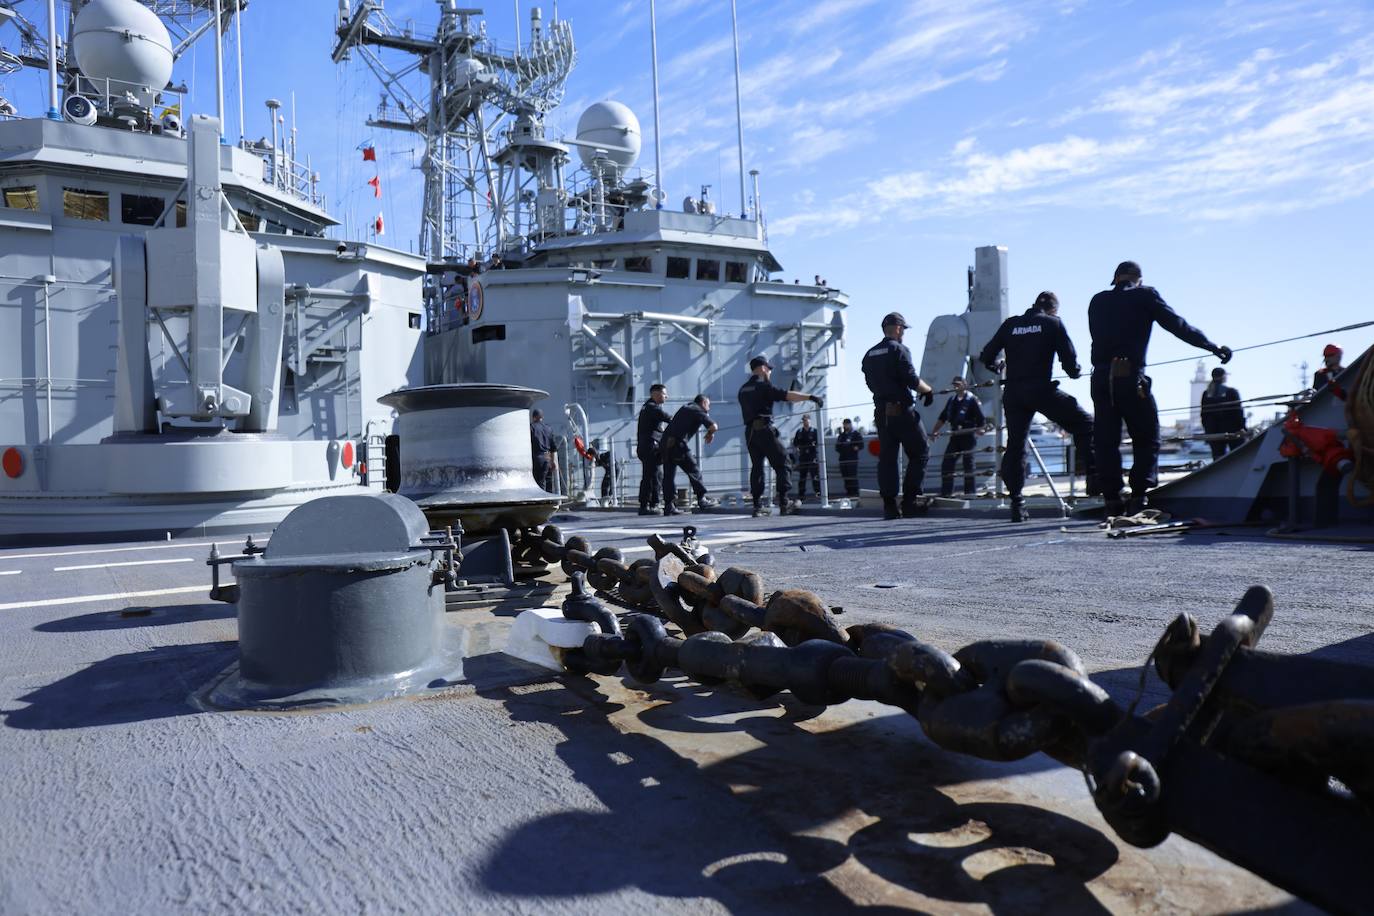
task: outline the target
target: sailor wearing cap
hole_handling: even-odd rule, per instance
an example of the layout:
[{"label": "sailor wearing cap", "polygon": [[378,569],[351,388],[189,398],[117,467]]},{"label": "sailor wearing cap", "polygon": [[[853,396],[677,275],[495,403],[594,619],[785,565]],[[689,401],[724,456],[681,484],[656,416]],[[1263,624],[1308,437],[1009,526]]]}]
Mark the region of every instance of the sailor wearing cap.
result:
[{"label": "sailor wearing cap", "polygon": [[534,409],[531,413],[531,423],[530,428],[532,453],[533,473],[536,481],[545,491],[558,492],[558,472],[557,451],[561,443],[560,438],[544,420],[542,410]]},{"label": "sailor wearing cap", "polygon": [[822,405],[822,397],[783,389],[771,384],[772,366],[766,357],[759,355],[750,360],[751,377],[739,388],[738,397],[745,426],[744,436],[751,463],[750,485],[755,517],[767,515],[761,504],[764,488],[764,461],[771,465],[775,474],[778,503],[781,514],[796,514],[800,506],[788,500],[791,484],[786,452],[777,429],[773,424],[772,412],[774,403],[810,401]]},{"label": "sailor wearing cap", "polygon": [[1245,441],[1246,417],[1240,393],[1234,388],[1225,384],[1229,376],[1223,367],[1215,367],[1211,373],[1212,382],[1202,393],[1200,403],[1200,419],[1204,432],[1210,436],[1225,437],[1207,440],[1214,460],[1219,459],[1229,451],[1237,449]]},{"label": "sailor wearing cap", "polygon": [[1091,392],[1094,405],[1094,451],[1098,475],[1108,515],[1119,515],[1126,509],[1120,497],[1122,465],[1120,442],[1123,421],[1132,440],[1133,462],[1130,472],[1133,511],[1146,507],[1145,491],[1157,484],[1160,437],[1157,406],[1151,391],[1152,380],[1145,374],[1147,350],[1153,325],[1157,324],[1181,340],[1215,354],[1224,364],[1231,359],[1231,349],[1212,343],[1205,334],[1175,313],[1154,288],[1142,285],[1142,270],[1136,262],[1124,261],[1116,267],[1112,288],[1095,294],[1088,307],[1092,367]]},{"label": "sailor wearing cap", "polygon": [[1057,314],[1059,301],[1055,292],[1043,291],[1024,314],[1007,318],[980,353],[979,360],[992,372],[1000,371],[995,362],[999,353],[1005,353],[1005,385],[1003,399],[1008,441],[999,471],[1010,496],[1012,522],[1021,522],[1027,518],[1022,494],[1026,465],[1026,439],[1035,413],[1041,413],[1074,437],[1075,457],[1084,464],[1087,495],[1094,496],[1099,494],[1093,455],[1093,418],[1082,409],[1075,398],[1059,390],[1059,383],[1051,379],[1053,362],[1056,354],[1066,374],[1076,380],[1081,373],[1075,348]]},{"label": "sailor wearing cap", "polygon": [[[894,312],[884,317],[882,326],[885,338],[863,355],[862,370],[875,401],[875,423],[879,438],[878,482],[886,519],[915,516],[923,511],[915,499],[923,493],[923,483],[929,456],[928,440],[920,418],[914,409],[913,389],[929,407],[934,401],[933,388],[916,374],[909,349],[901,343],[907,324],[901,314]],[[901,506],[898,510],[898,446],[906,453],[908,463],[903,481]]]},{"label": "sailor wearing cap", "polygon": [[1345,369],[1341,364],[1343,353],[1343,349],[1334,344],[1328,344],[1323,351],[1323,367],[1317,370],[1314,376],[1313,386],[1314,391],[1319,391],[1331,383]]}]

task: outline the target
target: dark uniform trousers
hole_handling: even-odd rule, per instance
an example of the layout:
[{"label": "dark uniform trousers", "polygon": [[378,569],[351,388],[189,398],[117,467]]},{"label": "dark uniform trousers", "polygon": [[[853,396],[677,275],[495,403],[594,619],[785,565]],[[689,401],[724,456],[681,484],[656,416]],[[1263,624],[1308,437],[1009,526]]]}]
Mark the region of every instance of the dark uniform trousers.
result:
[{"label": "dark uniform trousers", "polygon": [[686,473],[689,485],[699,501],[708,493],[701,477],[698,466],[687,443],[677,441],[666,434],[660,445],[660,453],[662,457],[662,481],[664,509],[672,508],[676,500],[676,471],[680,466]]},{"label": "dark uniform trousers", "polygon": [[600,487],[600,494],[603,501],[609,502],[613,497],[616,472],[613,466],[602,465],[604,472]]},{"label": "dark uniform trousers", "polygon": [[858,477],[858,458],[853,459],[839,459],[839,467],[844,481],[846,496],[851,497],[857,497],[861,494]]},{"label": "dark uniform trousers", "polygon": [[860,493],[858,477],[858,452],[863,448],[863,439],[859,434],[841,432],[837,438],[836,449],[839,461],[839,468],[844,481],[846,495],[850,497],[858,497]]},{"label": "dark uniform trousers", "polygon": [[775,476],[776,489],[779,507],[786,506],[791,486],[788,458],[778,431],[771,423],[770,417],[752,421],[746,428],[745,432],[747,449],[751,460],[750,489],[755,507],[761,503],[765,484],[764,460],[772,466]]},{"label": "dark uniform trousers", "polygon": [[810,452],[799,452],[798,459],[798,493],[800,499],[805,499],[808,477],[812,481],[814,490],[819,497],[820,493],[820,483],[818,469],[818,462],[815,454]]},{"label": "dark uniform trousers", "polygon": [[652,443],[639,443],[635,454],[641,463],[642,473],[638,496],[640,508],[659,505],[662,486],[662,467],[659,447]]},{"label": "dark uniform trousers", "polygon": [[1122,484],[1121,432],[1123,421],[1132,441],[1133,463],[1130,472],[1130,484],[1134,494],[1142,494],[1157,483],[1160,430],[1156,402],[1146,381],[1142,387],[1140,375],[1111,378],[1109,368],[1094,370],[1091,381],[1095,417],[1093,438],[1097,474],[1104,498],[1115,499]]},{"label": "dark uniform trousers", "polygon": [[[1073,437],[1076,463],[1081,462],[1086,475],[1091,482],[1100,470],[1100,459],[1095,460],[1094,418],[1082,409],[1075,398],[1061,391],[1051,380],[1029,382],[1011,381],[1004,387],[1003,406],[1007,433],[1007,443],[1001,466],[1001,475],[1010,495],[1019,496],[1023,489],[1027,467],[1026,446],[1029,427],[1035,414],[1039,412]],[[1101,415],[1099,411],[1097,429],[1101,429]],[[1096,405],[1096,382],[1094,378],[1094,401]]]},{"label": "dark uniform trousers", "polygon": [[557,483],[553,464],[547,455],[540,454],[533,458],[533,468],[535,479],[544,490],[553,493],[558,492],[556,488]]},{"label": "dark uniform trousers", "polygon": [[1236,438],[1232,438],[1220,440],[1209,440],[1209,444],[1212,454],[1212,458],[1214,461],[1224,456],[1228,451],[1232,451],[1240,447],[1244,442],[1243,437],[1237,436]]},{"label": "dark uniform trousers", "polygon": [[975,493],[976,483],[974,475],[974,450],[976,446],[976,437],[969,435],[951,435],[947,443],[941,465],[942,482],[941,489],[941,496],[952,496],[956,464],[962,459],[964,478],[964,493]]},{"label": "dark uniform trousers", "polygon": [[904,502],[923,494],[923,483],[929,459],[928,440],[920,417],[912,405],[892,405],[899,411],[890,417],[886,408],[881,406],[875,410],[875,422],[880,448],[877,473],[880,495],[885,500],[896,500],[898,495],[898,478],[899,448],[907,454],[907,467],[903,478],[901,492]]}]

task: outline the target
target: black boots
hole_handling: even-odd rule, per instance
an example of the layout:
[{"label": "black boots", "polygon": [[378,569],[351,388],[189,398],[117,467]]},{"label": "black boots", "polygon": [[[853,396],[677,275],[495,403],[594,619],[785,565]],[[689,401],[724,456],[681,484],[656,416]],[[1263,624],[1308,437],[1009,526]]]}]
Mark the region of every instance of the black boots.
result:
[{"label": "black boots", "polygon": [[1024,498],[1020,496],[1013,496],[1011,499],[1011,513],[1010,520],[1015,523],[1024,522],[1031,517],[1026,509]]},{"label": "black boots", "polygon": [[884,512],[883,516],[884,520],[896,520],[902,517],[901,512],[895,499],[884,499],[883,504]]}]

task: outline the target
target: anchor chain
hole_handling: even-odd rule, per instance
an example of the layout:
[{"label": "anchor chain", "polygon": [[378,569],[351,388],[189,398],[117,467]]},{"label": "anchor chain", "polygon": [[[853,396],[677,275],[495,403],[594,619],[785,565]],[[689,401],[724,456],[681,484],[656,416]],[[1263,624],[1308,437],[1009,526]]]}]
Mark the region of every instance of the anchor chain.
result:
[{"label": "anchor chain", "polygon": [[[866,698],[911,713],[929,739],[944,749],[995,761],[1018,760],[1040,751],[1083,772],[1094,802],[1110,826],[1132,845],[1153,846],[1177,832],[1324,906],[1338,910],[1356,898],[1363,873],[1358,851],[1374,844],[1374,767],[1374,670],[1355,665],[1259,652],[1255,647],[1274,614],[1272,592],[1255,585],[1208,636],[1189,613],[1171,621],[1150,657],[1172,694],[1167,704],[1143,717],[1121,706],[1089,676],[1076,653],[1053,640],[992,639],[975,642],[951,654],[895,627],[873,624],[842,627],[817,594],[792,588],[767,593],[759,574],[736,566],[718,572],[689,527],[678,544],[653,534],[647,541],[654,556],[628,563],[615,547],[596,551],[584,537],[564,538],[556,525],[518,535],[515,557],[559,564],[576,584],[564,614],[597,623],[600,631],[561,655],[569,673],[617,674],[648,685],[673,669],[706,686],[730,683],[760,700],[788,690],[801,702],[819,706]],[[1266,817],[1281,813],[1293,826],[1291,835],[1270,835],[1251,824],[1258,796],[1264,796]],[[636,611],[619,620],[580,591],[581,579]],[[1303,840],[1306,835],[1340,838],[1334,845]]]}]

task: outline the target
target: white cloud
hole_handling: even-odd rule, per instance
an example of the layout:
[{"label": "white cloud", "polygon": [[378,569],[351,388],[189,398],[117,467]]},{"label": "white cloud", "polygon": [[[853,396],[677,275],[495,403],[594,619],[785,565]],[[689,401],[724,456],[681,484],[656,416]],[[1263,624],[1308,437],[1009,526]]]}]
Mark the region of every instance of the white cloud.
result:
[{"label": "white cloud", "polygon": [[[1229,7],[1221,15],[1237,21],[1218,23],[1157,49],[1147,49],[1101,84],[1083,86],[1093,100],[1076,106],[1066,91],[1067,110],[985,120],[974,134],[955,139],[946,157],[856,181],[849,192],[831,197],[826,211],[784,214],[772,224],[774,234],[830,232],[863,224],[1047,208],[1093,208],[1106,203],[1125,210],[1202,221],[1252,219],[1261,215],[1290,213],[1356,198],[1374,191],[1374,40],[1365,33],[1337,41],[1320,41],[1289,23],[1274,31],[1280,12],[1309,4],[1268,4],[1251,20]],[[1218,43],[1218,33],[1249,35],[1249,46],[1238,56],[1235,44]],[[1032,142],[1008,142],[1013,136],[1038,134]],[[1076,123],[1073,132],[1058,133],[1067,123]],[[907,50],[922,45],[907,39]]]}]

